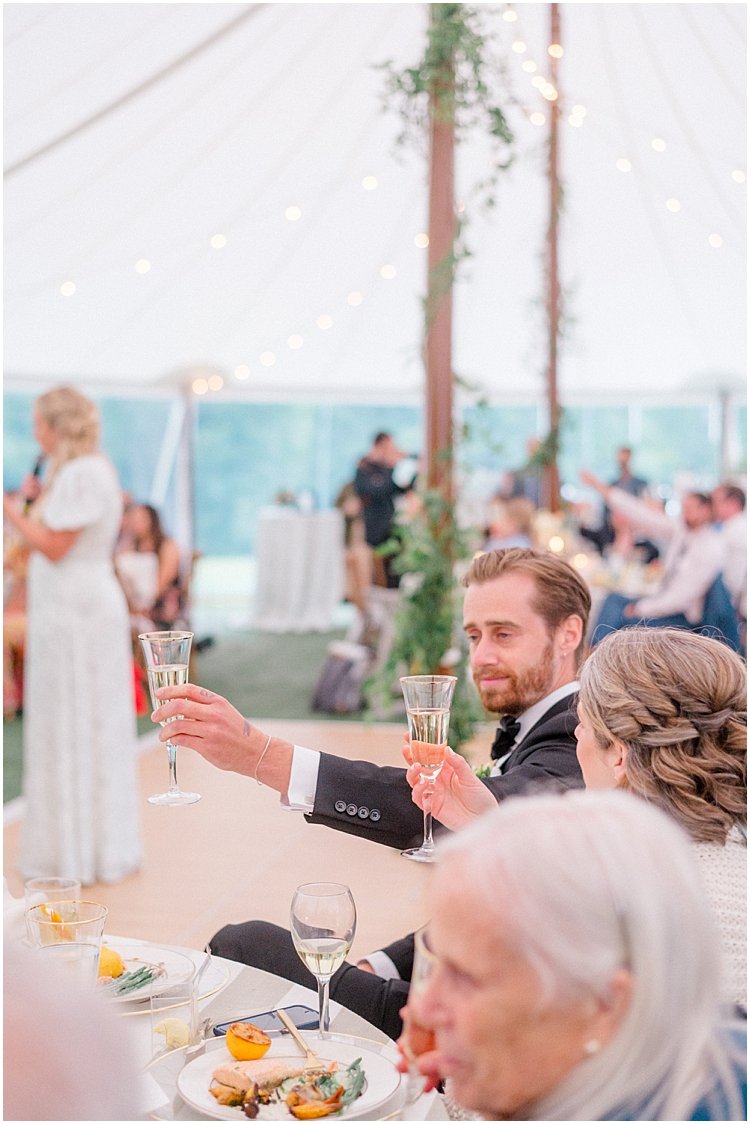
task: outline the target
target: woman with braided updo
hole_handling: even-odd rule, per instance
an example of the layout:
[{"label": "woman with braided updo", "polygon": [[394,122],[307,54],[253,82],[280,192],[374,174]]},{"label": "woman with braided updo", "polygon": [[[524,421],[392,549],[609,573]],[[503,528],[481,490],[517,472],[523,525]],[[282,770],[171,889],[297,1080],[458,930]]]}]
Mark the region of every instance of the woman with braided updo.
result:
[{"label": "woman with braided updo", "polygon": [[84,884],[117,881],[138,868],[141,856],[136,797],[136,738],[129,623],[126,601],[114,571],[113,553],[122,515],[121,489],[113,466],[99,450],[99,416],[95,404],[72,387],[58,387],[37,398],[34,411],[35,434],[47,467],[43,480],[34,484],[32,509],[27,515],[10,496],[4,498],[4,514],[31,549],[28,573],[28,638],[24,688],[23,789],[25,800],[20,862],[23,876],[54,875],[77,878]]},{"label": "woman with braided updo", "polygon": [[747,736],[746,669],[742,659],[721,642],[684,630],[643,628],[615,632],[602,641],[581,670],[578,708],[577,753],[587,788],[619,787],[658,805],[681,825],[691,839],[720,928],[725,950],[726,996],[746,1008],[746,752]]}]

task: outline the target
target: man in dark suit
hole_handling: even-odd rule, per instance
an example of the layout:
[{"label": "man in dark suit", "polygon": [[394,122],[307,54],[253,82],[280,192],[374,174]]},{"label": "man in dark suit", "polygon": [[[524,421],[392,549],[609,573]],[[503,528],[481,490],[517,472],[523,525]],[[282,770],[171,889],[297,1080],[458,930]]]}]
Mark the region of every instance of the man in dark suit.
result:
[{"label": "man in dark suit", "polygon": [[[575,752],[576,671],[581,661],[590,605],[589,590],[575,569],[552,553],[514,548],[475,557],[465,577],[464,629],[469,640],[472,675],[486,710],[503,716],[492,747],[493,767],[485,783],[497,800],[550,785],[560,788],[580,787],[583,783]],[[423,814],[414,804],[404,770],[322,754],[262,734],[226,700],[194,684],[159,692],[165,703],[155,714],[155,722],[182,715],[169,725],[169,735],[217,766],[250,776],[281,793],[283,802],[306,813],[308,820],[401,848],[421,842]],[[301,965],[287,932],[262,921],[226,927],[210,942],[215,952],[247,962],[312,986],[312,978]],[[347,964],[333,977],[331,995],[392,1035],[398,1019],[393,1013],[404,980],[384,980]],[[389,960],[405,952],[398,941]]]}]

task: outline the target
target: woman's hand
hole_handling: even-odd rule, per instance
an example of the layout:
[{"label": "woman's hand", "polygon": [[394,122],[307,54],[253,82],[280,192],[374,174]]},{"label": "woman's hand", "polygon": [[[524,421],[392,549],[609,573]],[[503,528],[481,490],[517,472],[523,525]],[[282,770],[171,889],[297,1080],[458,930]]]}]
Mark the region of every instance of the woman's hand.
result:
[{"label": "woman's hand", "polygon": [[412,789],[412,800],[423,811],[429,811],[447,828],[455,831],[496,806],[496,802],[490,791],[474,773],[467,761],[447,746],[443,767],[434,782],[425,781],[420,778],[420,764],[414,763],[408,734],[405,734],[402,752],[407,765],[406,778]]}]

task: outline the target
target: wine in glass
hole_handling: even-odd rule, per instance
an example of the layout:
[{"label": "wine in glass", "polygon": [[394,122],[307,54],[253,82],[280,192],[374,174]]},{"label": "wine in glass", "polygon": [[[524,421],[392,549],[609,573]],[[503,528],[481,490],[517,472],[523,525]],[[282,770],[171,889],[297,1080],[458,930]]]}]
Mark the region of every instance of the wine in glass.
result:
[{"label": "wine in glass", "polygon": [[400,681],[406,705],[413,761],[420,765],[420,778],[428,784],[424,813],[424,836],[421,846],[403,851],[402,855],[412,860],[422,862],[433,862],[435,848],[432,832],[432,814],[430,809],[431,787],[443,767],[447,745],[451,703],[457,677],[439,675],[403,676]]},{"label": "wine in glass", "polygon": [[[190,652],[193,633],[188,631],[161,631],[140,634],[139,638],[144,654],[152,703],[155,709],[162,704],[156,696],[156,691],[163,687],[187,684]],[[176,745],[168,740],[165,744],[167,750],[169,769],[169,786],[166,792],[147,797],[150,803],[158,805],[177,805],[193,803],[201,799],[199,793],[182,791],[177,783],[176,764]],[[175,716],[160,724],[164,726],[180,717]]]},{"label": "wine in glass", "polygon": [[296,951],[309,971],[316,977],[318,989],[320,1038],[329,1039],[329,988],[331,977],[344,961],[353,941],[356,925],[356,908],[350,889],[343,884],[321,882],[302,885],[295,892],[291,905],[290,917],[292,938]]}]

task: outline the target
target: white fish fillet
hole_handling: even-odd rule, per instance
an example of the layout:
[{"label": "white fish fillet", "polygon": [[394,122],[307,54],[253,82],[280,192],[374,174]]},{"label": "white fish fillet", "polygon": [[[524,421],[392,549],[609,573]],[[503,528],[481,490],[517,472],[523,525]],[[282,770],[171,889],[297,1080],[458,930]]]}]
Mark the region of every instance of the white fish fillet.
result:
[{"label": "white fish fillet", "polygon": [[235,1061],[219,1066],[212,1074],[213,1080],[244,1093],[254,1083],[261,1087],[274,1088],[289,1077],[296,1077],[304,1073],[304,1064],[295,1064],[285,1060],[260,1059],[248,1061]]}]

